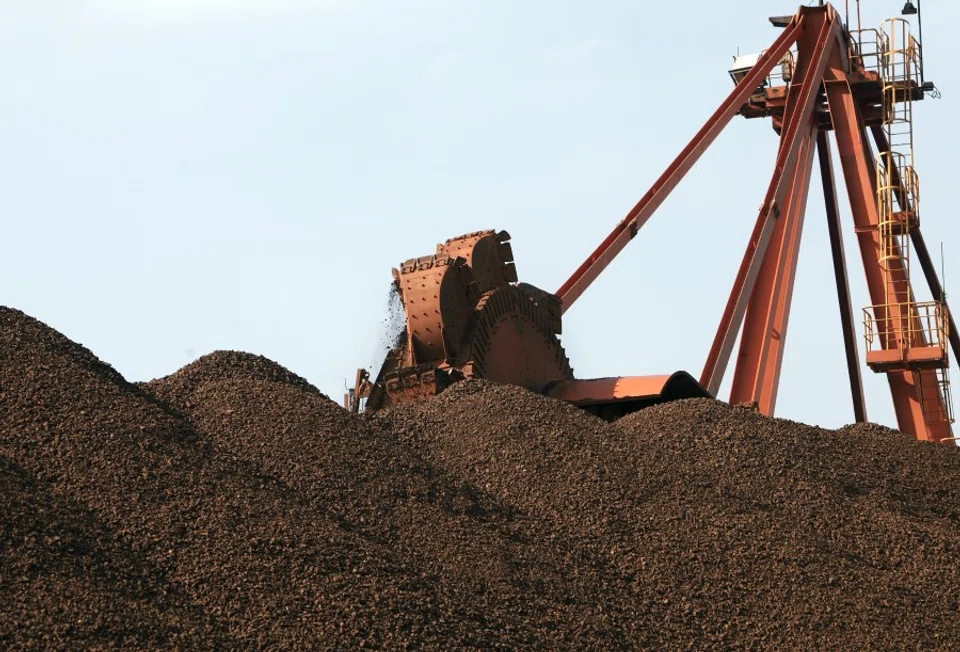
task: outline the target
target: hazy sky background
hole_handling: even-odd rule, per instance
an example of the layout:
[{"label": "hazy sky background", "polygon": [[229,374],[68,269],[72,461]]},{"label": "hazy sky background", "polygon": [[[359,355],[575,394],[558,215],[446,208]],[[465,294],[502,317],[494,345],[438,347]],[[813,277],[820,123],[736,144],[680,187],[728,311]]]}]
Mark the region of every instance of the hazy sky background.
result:
[{"label": "hazy sky background", "polygon": [[[0,0],[0,175],[5,248],[0,263],[0,304],[19,308],[85,345],[133,381],[163,376],[214,349],[238,349],[266,355],[309,379],[339,402],[357,367],[379,364],[391,267],[461,233],[490,228],[509,230],[521,279],[554,292],[637,200],[733,88],[727,72],[733,54],[759,51],[777,38],[767,16],[794,13],[797,3],[754,0],[724,2],[367,0]],[[735,119],[637,238],[565,316],[563,341],[578,377],[664,373],[684,368],[698,377],[770,177],[778,139],[766,121]],[[853,421],[819,179],[813,175],[777,416],[833,427]],[[957,131],[953,126],[960,89],[954,50],[960,5],[943,0],[922,2],[928,78],[936,82],[944,97],[916,105],[917,168],[922,181],[922,229],[932,250],[946,242],[947,287],[960,280],[960,232],[955,217]],[[861,359],[864,351],[860,308],[869,302],[847,205],[841,196]],[[886,380],[863,367],[871,420],[895,424]],[[898,0],[863,0],[863,26],[876,27],[903,7]]]}]

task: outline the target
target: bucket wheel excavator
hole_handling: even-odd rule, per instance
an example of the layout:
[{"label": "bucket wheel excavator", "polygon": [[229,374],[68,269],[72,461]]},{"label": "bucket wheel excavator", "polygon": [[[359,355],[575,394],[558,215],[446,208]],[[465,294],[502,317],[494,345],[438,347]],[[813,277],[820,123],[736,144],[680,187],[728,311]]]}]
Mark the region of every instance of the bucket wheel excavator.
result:
[{"label": "bucket wheel excavator", "polygon": [[[953,411],[949,380],[950,350],[960,357],[960,338],[920,228],[918,178],[913,149],[912,105],[936,89],[924,76],[921,47],[903,18],[888,19],[880,29],[852,28],[830,3],[800,7],[795,15],[768,19],[782,33],[761,54],[734,58],[732,91],[642,198],[554,294],[519,282],[507,232],[482,231],[447,240],[431,255],[405,261],[392,275],[407,318],[405,332],[374,378],[361,368],[345,400],[348,409],[374,411],[394,404],[426,398],[463,379],[476,378],[520,386],[573,404],[610,420],[652,404],[689,397],[716,397],[731,359],[735,362],[729,403],[754,406],[763,414],[773,416],[787,335],[795,273],[815,154],[819,162],[854,416],[858,422],[867,421],[829,136],[835,140],[871,304],[862,310],[867,367],[887,377],[900,430],[924,441],[953,442]],[[770,118],[779,142],[773,173],[699,380],[684,371],[658,376],[576,379],[560,340],[562,315],[635,236],[730,121],[735,117]],[[920,264],[933,300],[919,301],[910,278],[911,251]]]},{"label": "bucket wheel excavator", "polygon": [[404,307],[406,326],[398,345],[389,352],[377,376],[372,380],[366,370],[358,370],[355,389],[346,396],[347,407],[358,411],[361,399],[367,412],[398,403],[431,397],[457,381],[476,378],[523,387],[532,391],[566,400],[600,416],[614,418],[653,403],[684,397],[710,396],[688,373],[678,372],[669,376],[656,376],[576,380],[561,341],[561,300],[555,295],[518,280],[508,232],[488,230],[459,236],[438,245],[434,254],[408,260],[393,271],[394,287]]}]

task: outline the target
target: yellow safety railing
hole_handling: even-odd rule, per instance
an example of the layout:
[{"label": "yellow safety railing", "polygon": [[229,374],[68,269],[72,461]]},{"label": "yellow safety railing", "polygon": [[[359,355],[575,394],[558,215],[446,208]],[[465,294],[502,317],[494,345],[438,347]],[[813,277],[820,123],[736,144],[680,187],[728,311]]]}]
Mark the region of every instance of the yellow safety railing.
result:
[{"label": "yellow safety railing", "polygon": [[882,67],[882,77],[886,80],[898,79],[919,81],[920,59],[920,45],[912,35],[909,22],[901,18],[891,18],[883,22],[878,40],[880,47],[880,59]]},{"label": "yellow safety railing", "polygon": [[883,87],[883,123],[891,151],[899,151],[909,158],[908,165],[913,165],[913,99],[915,91],[921,87],[920,78],[919,45],[910,33],[909,23],[903,19],[893,18],[885,22],[882,29],[880,40],[881,53],[879,58],[881,66],[880,71]]},{"label": "yellow safety railing", "polygon": [[881,73],[883,53],[888,49],[885,42],[885,35],[878,29],[870,28],[866,29],[851,30],[848,45],[848,55],[852,68],[862,67],[868,72]]},{"label": "yellow safety railing", "polygon": [[912,124],[913,89],[919,85],[918,46],[910,33],[909,24],[904,19],[892,18],[884,23],[877,37],[882,88],[883,128],[888,144],[887,150],[879,152],[876,159],[878,226],[878,256],[884,279],[886,294],[882,314],[907,315],[921,310],[914,308],[910,282],[910,232],[919,222],[919,179],[914,167],[913,131]]},{"label": "yellow safety railing", "polygon": [[946,307],[942,302],[936,301],[921,302],[909,301],[905,302],[874,305],[863,309],[864,319],[864,329],[867,351],[903,349],[924,346],[938,346],[944,348],[944,362],[947,358],[947,350],[949,321]]},{"label": "yellow safety railing", "polygon": [[910,229],[917,224],[918,217],[917,212],[919,181],[911,166],[906,166],[906,156],[895,152],[881,152],[877,158],[878,255],[886,289],[886,303],[897,304],[910,298]]},{"label": "yellow safety railing", "polygon": [[953,408],[952,393],[948,370],[943,368],[926,370],[919,375],[917,382],[918,396],[925,423],[929,425],[950,424],[956,422]]},{"label": "yellow safety railing", "polygon": [[894,151],[880,152],[876,158],[878,213],[881,225],[884,221],[900,221],[906,226],[912,226],[918,223],[920,191],[919,177],[905,154]]},{"label": "yellow safety railing", "polygon": [[[916,302],[910,282],[910,232],[919,224],[920,206],[920,184],[914,165],[913,102],[918,93],[922,92],[920,46],[910,33],[909,23],[902,18],[892,18],[884,22],[880,30],[858,30],[850,35],[850,57],[854,64],[879,74],[882,90],[882,128],[889,146],[876,157],[876,195],[878,219],[877,237],[878,255],[885,288],[885,302],[864,308],[864,330],[867,352],[899,350],[921,347],[939,347],[941,351],[921,369],[913,369],[916,393],[926,424],[954,423],[949,376],[948,334],[949,320],[946,307],[941,301]],[[912,368],[905,355],[903,370]]]}]

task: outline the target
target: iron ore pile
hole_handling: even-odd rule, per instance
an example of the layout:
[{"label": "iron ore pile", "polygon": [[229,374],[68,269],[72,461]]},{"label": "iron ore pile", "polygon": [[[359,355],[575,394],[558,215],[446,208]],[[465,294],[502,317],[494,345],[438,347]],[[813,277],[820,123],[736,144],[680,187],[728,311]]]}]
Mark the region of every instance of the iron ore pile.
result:
[{"label": "iron ore pile", "polygon": [[213,352],[163,379],[133,384],[77,343],[18,311],[0,307],[0,648],[494,648],[663,649],[714,648],[955,649],[960,639],[960,457],[952,447],[922,444],[882,427],[865,425],[829,430],[761,416],[749,409],[701,398],[660,405],[608,424],[565,404],[518,389],[475,381],[457,384],[430,401],[361,416],[350,414],[299,376],[262,357],[238,352]]}]

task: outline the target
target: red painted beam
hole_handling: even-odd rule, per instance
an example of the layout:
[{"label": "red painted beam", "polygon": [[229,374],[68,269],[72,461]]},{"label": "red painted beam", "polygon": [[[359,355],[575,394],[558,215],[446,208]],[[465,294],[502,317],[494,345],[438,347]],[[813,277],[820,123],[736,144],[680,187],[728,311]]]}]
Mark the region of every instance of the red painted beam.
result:
[{"label": "red painted beam", "polygon": [[760,387],[759,408],[765,414],[772,416],[775,411],[781,373],[799,255],[799,251],[812,171],[812,162],[815,145],[815,134],[819,133],[819,128],[815,126],[805,153],[807,158],[799,167],[803,179],[799,182],[797,213],[789,238],[786,256],[782,258],[778,273],[780,280],[780,287],[775,295],[776,303],[767,328],[768,336],[766,342],[769,352],[765,357],[765,367]]},{"label": "red painted beam", "polygon": [[787,107],[788,120],[781,136],[781,143],[773,175],[762,205],[753,231],[700,379],[701,384],[712,394],[716,395],[719,390],[726,368],[775,225],[775,220],[779,218],[786,194],[790,188],[789,179],[797,163],[798,153],[815,125],[815,105],[828,61],[837,50],[836,34],[840,31],[835,12],[826,7],[821,11],[805,11],[801,24],[804,30],[799,47],[797,74],[800,80],[791,84]]},{"label": "red painted beam", "polygon": [[[903,277],[894,280],[894,287],[888,289],[879,258],[878,217],[875,188],[875,171],[873,160],[869,156],[869,145],[845,70],[840,66],[832,66],[827,69],[825,86],[842,168],[855,225],[860,252],[872,305],[886,304],[888,295],[904,302],[910,299],[903,283]],[[918,395],[919,383],[930,385],[929,372],[925,374],[906,371],[890,371],[886,373],[900,430],[918,439],[938,441],[951,436],[950,424],[927,424]],[[879,335],[883,348],[890,348],[897,333],[886,333],[881,328]],[[880,311],[879,318],[886,316]]]},{"label": "red painted beam", "polygon": [[761,82],[796,41],[802,31],[802,22],[798,14],[751,70],[741,81],[643,197],[563,285],[555,292],[561,301],[561,313],[565,312],[624,248],[667,197],[745,103],[749,96],[759,87]]},{"label": "red painted beam", "polygon": [[818,129],[814,118],[813,126],[802,144],[792,176],[790,195],[785,214],[781,219],[783,226],[777,246],[768,249],[746,313],[741,340],[742,356],[738,358],[732,385],[730,403],[755,403],[761,413],[770,416],[774,414],[790,311],[813,160],[814,142]]}]

